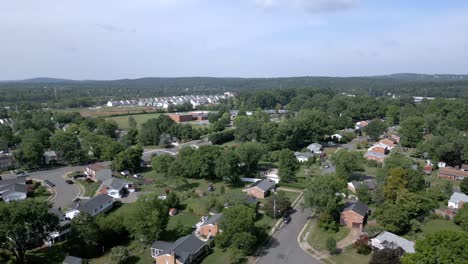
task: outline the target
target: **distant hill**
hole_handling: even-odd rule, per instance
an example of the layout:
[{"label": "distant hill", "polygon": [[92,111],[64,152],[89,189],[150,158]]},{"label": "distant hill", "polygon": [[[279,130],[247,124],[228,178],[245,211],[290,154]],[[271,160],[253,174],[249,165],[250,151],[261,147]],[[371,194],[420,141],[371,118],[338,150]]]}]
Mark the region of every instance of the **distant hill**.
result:
[{"label": "distant hill", "polygon": [[400,73],[396,74],[387,75],[379,76],[372,76],[375,78],[383,78],[400,80],[413,81],[451,81],[468,80],[468,75],[446,74],[425,74],[405,73]]}]

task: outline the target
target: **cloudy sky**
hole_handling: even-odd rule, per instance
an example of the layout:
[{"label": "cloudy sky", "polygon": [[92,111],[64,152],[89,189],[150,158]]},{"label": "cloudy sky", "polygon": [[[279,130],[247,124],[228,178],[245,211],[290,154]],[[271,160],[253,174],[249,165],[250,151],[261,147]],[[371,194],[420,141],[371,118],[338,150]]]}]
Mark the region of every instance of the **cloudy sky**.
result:
[{"label": "cloudy sky", "polygon": [[353,76],[385,74],[404,72],[431,73],[468,73],[468,0],[272,0],[0,0],[0,80],[21,79],[41,76],[80,79],[106,79],[146,77],[201,76],[269,77],[288,76]]}]

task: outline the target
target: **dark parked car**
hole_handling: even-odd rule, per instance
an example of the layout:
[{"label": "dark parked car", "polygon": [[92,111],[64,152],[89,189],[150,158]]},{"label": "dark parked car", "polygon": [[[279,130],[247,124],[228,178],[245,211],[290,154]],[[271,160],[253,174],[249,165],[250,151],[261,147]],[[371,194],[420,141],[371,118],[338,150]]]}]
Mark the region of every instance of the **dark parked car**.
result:
[{"label": "dark parked car", "polygon": [[43,181],[45,182],[45,185],[46,183],[49,187],[53,187],[52,188],[56,186],[55,184],[48,180]]},{"label": "dark parked car", "polygon": [[70,184],[74,184],[74,181],[70,180],[69,178],[67,181],[66,179],[66,183]]},{"label": "dark parked car", "polygon": [[283,215],[283,221],[286,225],[287,224],[291,221],[291,217],[289,215],[285,215],[284,217]]}]

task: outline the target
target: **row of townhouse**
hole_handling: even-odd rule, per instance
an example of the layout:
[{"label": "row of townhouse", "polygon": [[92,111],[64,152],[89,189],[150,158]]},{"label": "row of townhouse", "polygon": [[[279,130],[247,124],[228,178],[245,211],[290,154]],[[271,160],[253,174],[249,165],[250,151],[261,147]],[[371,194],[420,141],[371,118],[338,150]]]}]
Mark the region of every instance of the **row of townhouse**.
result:
[{"label": "row of townhouse", "polygon": [[141,106],[154,107],[160,109],[167,109],[171,105],[181,105],[186,103],[190,103],[194,108],[201,105],[212,104],[217,104],[221,100],[228,98],[231,95],[185,95],[183,96],[155,97],[153,98],[145,98],[129,100],[112,100],[107,102],[106,106],[110,107],[123,106]]}]

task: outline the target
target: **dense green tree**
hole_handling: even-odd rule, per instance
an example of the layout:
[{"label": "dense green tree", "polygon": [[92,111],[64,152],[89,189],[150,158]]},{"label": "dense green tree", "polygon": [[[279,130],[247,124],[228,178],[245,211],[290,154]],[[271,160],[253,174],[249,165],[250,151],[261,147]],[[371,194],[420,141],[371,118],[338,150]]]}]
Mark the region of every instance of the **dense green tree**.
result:
[{"label": "dense green tree", "polygon": [[43,162],[43,156],[44,148],[42,144],[38,141],[33,138],[25,138],[22,142],[19,149],[13,153],[15,158],[22,167],[31,168],[37,168],[41,166]]},{"label": "dense green tree", "polygon": [[199,147],[199,149],[195,151],[193,156],[191,160],[192,160],[192,166],[193,172],[195,176],[209,180],[213,180],[216,176],[216,161],[221,154],[221,150],[219,146],[211,146],[203,146]]},{"label": "dense green tree", "polygon": [[104,135],[108,136],[112,138],[116,138],[117,136],[116,131],[118,128],[118,127],[117,123],[113,120],[109,120],[99,119],[97,124],[96,133],[101,134],[99,135]]},{"label": "dense green tree", "polygon": [[391,154],[390,156],[385,159],[385,163],[384,166],[386,169],[399,168],[410,169],[411,167],[414,163],[411,159],[405,156],[398,154]]},{"label": "dense green tree", "polygon": [[236,205],[223,211],[223,217],[220,223],[220,229],[224,231],[216,237],[217,244],[222,248],[232,248],[240,250],[245,254],[252,253],[253,247],[257,242],[255,234],[256,233],[255,220],[256,214],[254,208],[243,205]]},{"label": "dense green tree", "polygon": [[[267,198],[263,208],[267,215],[273,218],[278,218],[282,216],[290,209],[291,209],[291,202],[287,196],[286,195],[284,191],[279,191],[275,194],[272,194]],[[276,207],[276,211],[275,213],[274,207]]]},{"label": "dense green tree", "polygon": [[361,202],[368,204],[370,204],[372,200],[371,197],[372,197],[368,187],[366,184],[360,184],[356,191],[356,195]]},{"label": "dense green tree", "polygon": [[83,162],[85,159],[85,155],[78,139],[76,136],[70,133],[58,130],[51,136],[50,140],[51,148],[56,151],[56,154],[69,164],[77,164]]},{"label": "dense green tree", "polygon": [[119,153],[113,160],[111,165],[113,170],[115,171],[119,171],[128,170],[133,173],[138,171],[140,170],[141,158],[143,153],[143,149],[142,148],[138,146],[138,147],[131,148]]},{"label": "dense green tree", "polygon": [[175,159],[172,155],[166,154],[162,154],[164,155],[156,155],[152,157],[151,161],[151,165],[153,170],[159,173],[167,173],[171,164]]},{"label": "dense green tree", "polygon": [[113,247],[110,252],[110,259],[112,264],[123,264],[127,262],[130,256],[129,250],[125,247],[121,246],[115,246],[117,247]]},{"label": "dense green tree", "polygon": [[399,131],[402,137],[401,140],[401,144],[406,147],[415,147],[422,141],[424,136],[426,132],[427,124],[425,120],[421,117],[414,116],[406,119],[401,122],[401,127]]},{"label": "dense green tree", "polygon": [[238,115],[235,119],[234,121],[234,125],[236,129],[235,132],[235,136],[237,141],[245,142],[246,141],[259,140],[260,137],[261,125],[257,120],[251,117]]},{"label": "dense green tree", "polygon": [[460,188],[461,192],[465,193],[464,194],[468,195],[468,179],[466,176],[460,183]]},{"label": "dense green tree", "polygon": [[416,253],[412,254],[407,254],[403,256],[402,261],[403,264],[414,264],[421,263],[430,264],[445,263],[460,264],[465,263],[468,258],[468,252],[466,248],[468,244],[468,233],[459,231],[445,230],[434,233],[428,234],[424,237],[416,241],[415,248]]},{"label": "dense green tree", "polygon": [[168,208],[174,208],[179,209],[180,207],[180,199],[175,192],[169,192],[167,195],[165,200],[164,200]]},{"label": "dense green tree", "polygon": [[282,181],[289,182],[296,182],[297,179],[296,174],[300,166],[299,163],[294,155],[293,151],[286,149],[284,149],[279,152],[279,176]]},{"label": "dense green tree", "polygon": [[41,245],[48,238],[49,234],[57,228],[58,224],[58,220],[56,216],[49,213],[49,209],[47,203],[28,199],[20,202],[0,203],[0,243],[4,249],[12,253],[15,257],[17,263],[25,263],[25,257],[26,251]]},{"label": "dense green tree", "polygon": [[401,248],[392,243],[386,243],[385,247],[382,249],[378,249],[374,250],[370,260],[368,264],[401,264],[401,262],[400,258],[403,256],[404,252]]},{"label": "dense green tree", "polygon": [[158,199],[157,195],[140,196],[135,204],[135,208],[128,216],[125,220],[130,228],[131,234],[135,239],[138,239],[146,243],[151,243],[156,240],[159,239],[162,233],[166,229],[168,222],[168,208],[163,201]]},{"label": "dense green tree", "polygon": [[233,149],[226,149],[222,151],[220,156],[216,158],[215,173],[217,178],[222,180],[228,184],[234,185],[239,183],[242,173],[240,165],[240,160],[239,158]]},{"label": "dense green tree", "polygon": [[455,224],[459,225],[465,232],[468,232],[468,206],[465,206],[458,210],[457,214],[454,218],[453,220]]},{"label": "dense green tree", "polygon": [[96,256],[102,250],[99,246],[102,244],[103,238],[101,233],[99,227],[92,216],[87,213],[81,212],[71,220],[71,233],[70,238],[71,252],[77,256],[88,258]]},{"label": "dense green tree", "polygon": [[139,141],[144,145],[158,145],[160,142],[160,136],[165,133],[168,133],[176,123],[166,115],[161,115],[156,118],[150,119],[141,125],[141,129],[139,131]]},{"label": "dense green tree", "polygon": [[257,173],[258,168],[258,164],[263,155],[266,153],[266,149],[262,144],[253,142],[247,142],[239,145],[235,150],[240,160],[241,167],[245,174],[246,175],[253,175]]},{"label": "dense green tree", "polygon": [[128,124],[129,130],[133,130],[137,129],[138,124],[137,123],[137,122],[133,116],[129,116],[128,119]]},{"label": "dense green tree", "polygon": [[348,179],[351,175],[352,172],[359,171],[364,171],[363,163],[364,165],[364,159],[362,153],[354,151],[350,151],[342,149],[338,151],[333,155],[331,159],[333,163],[336,167],[336,174],[343,179]]},{"label": "dense green tree", "polygon": [[386,124],[382,121],[379,119],[374,119],[369,123],[370,124],[363,129],[363,130],[372,140],[377,141],[382,134],[384,133],[387,128]]}]

